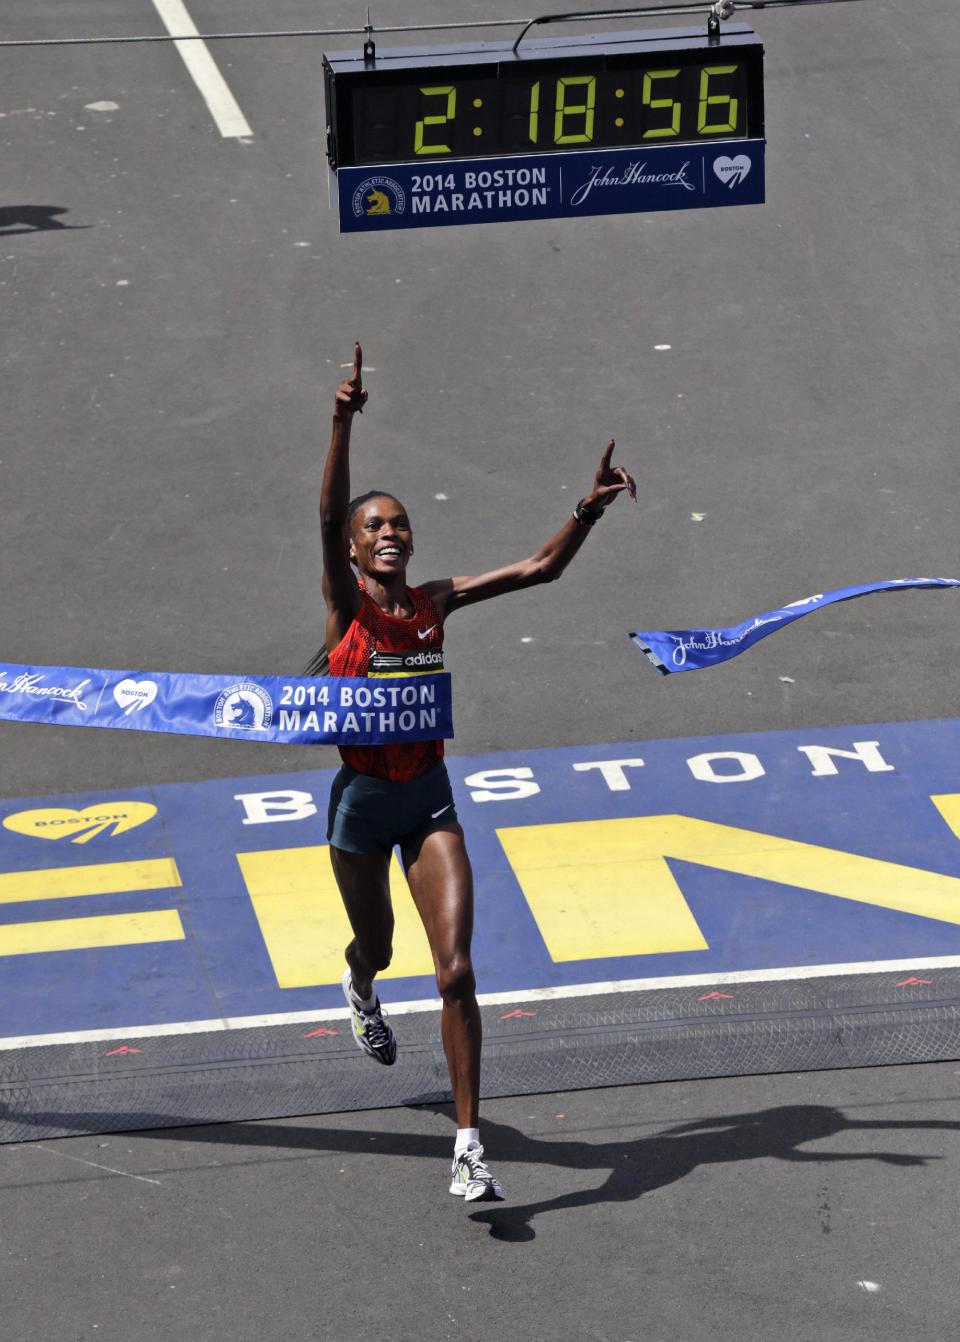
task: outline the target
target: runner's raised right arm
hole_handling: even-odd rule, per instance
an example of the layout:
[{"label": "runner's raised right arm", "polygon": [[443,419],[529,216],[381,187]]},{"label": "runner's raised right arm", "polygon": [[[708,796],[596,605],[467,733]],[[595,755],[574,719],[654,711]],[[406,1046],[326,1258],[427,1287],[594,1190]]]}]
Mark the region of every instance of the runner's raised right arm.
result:
[{"label": "runner's raised right arm", "polygon": [[360,345],[356,342],[352,377],[341,382],[337,389],[330,444],[325,465],[319,504],[323,562],[323,593],[327,608],[326,638],[328,647],[335,646],[342,638],[356,614],[360,601],[358,585],[350,563],[346,527],[350,490],[349,447],[354,413],[361,412],[368,394],[361,384],[362,354]]}]

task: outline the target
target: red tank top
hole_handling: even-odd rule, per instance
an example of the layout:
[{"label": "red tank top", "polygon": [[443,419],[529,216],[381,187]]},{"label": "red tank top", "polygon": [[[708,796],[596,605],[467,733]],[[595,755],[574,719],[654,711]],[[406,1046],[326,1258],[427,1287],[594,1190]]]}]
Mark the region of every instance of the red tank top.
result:
[{"label": "red tank top", "polygon": [[[406,592],[414,607],[413,617],[405,618],[388,615],[375,604],[360,583],[361,606],[340,643],[329,655],[329,672],[332,676],[377,677],[419,674],[442,669],[443,626],[438,610],[422,589],[408,586]],[[359,773],[392,781],[409,781],[427,772],[444,757],[443,740],[374,746],[338,747],[343,761]],[[404,666],[403,654],[410,654]],[[429,654],[425,657],[412,658],[417,654]]]}]

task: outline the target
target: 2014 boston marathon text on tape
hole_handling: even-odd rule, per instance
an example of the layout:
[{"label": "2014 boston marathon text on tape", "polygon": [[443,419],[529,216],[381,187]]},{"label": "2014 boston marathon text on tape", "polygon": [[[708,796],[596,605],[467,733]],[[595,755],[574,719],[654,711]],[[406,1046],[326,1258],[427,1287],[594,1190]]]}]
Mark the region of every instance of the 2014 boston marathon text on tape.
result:
[{"label": "2014 boston marathon text on tape", "polygon": [[[115,728],[298,744],[369,744],[453,738],[450,673],[415,673],[385,680],[345,677],[252,677],[0,664],[0,719],[60,725]],[[416,654],[426,663],[429,654]]]}]

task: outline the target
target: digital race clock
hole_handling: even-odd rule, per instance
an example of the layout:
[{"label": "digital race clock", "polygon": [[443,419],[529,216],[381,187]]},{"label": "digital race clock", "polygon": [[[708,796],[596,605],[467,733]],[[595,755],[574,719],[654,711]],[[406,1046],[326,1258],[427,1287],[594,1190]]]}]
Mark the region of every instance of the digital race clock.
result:
[{"label": "digital race clock", "polygon": [[517,50],[503,42],[395,49],[365,60],[362,53],[329,54],[324,59],[330,165],[336,171],[342,231],[753,203],[763,201],[763,47],[754,31],[743,25],[731,25],[719,36],[689,29],[555,38],[524,42]]}]

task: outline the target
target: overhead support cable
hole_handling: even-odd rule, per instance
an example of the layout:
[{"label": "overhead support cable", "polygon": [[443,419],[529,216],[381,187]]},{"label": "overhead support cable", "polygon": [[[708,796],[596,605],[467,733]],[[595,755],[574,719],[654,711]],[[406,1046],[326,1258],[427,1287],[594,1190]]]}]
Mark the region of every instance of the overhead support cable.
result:
[{"label": "overhead support cable", "polygon": [[[728,0],[681,0],[681,2],[660,6],[651,5],[619,9],[607,9],[523,18],[458,21],[424,24],[376,26],[376,34],[405,34],[471,30],[509,27],[522,29],[514,50],[530,27],[541,24],[634,18],[685,17],[698,13],[717,18],[728,18],[741,9],[751,11],[786,8],[802,8],[815,5],[845,3],[865,3],[866,0]],[[259,30],[183,34],[148,34],[117,36],[92,35],[75,37],[16,39],[0,38],[0,49],[63,46],[146,44],[194,41],[225,41],[325,37],[364,37],[371,30],[365,26],[359,28]]]}]

